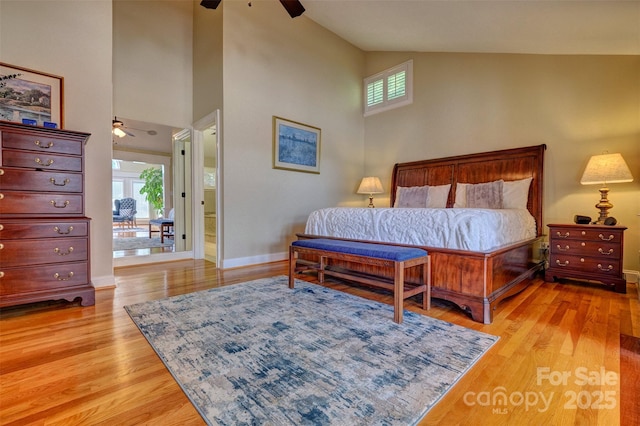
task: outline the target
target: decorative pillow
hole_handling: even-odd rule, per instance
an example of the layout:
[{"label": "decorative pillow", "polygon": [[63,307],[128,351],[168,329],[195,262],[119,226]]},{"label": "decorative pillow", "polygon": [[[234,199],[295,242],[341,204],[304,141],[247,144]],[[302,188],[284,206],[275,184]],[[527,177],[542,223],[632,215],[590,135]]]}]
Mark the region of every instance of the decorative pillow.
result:
[{"label": "decorative pillow", "polygon": [[503,209],[503,180],[500,180],[492,182],[470,185],[466,189],[466,207],[471,208]]},{"label": "decorative pillow", "polygon": [[508,209],[526,209],[527,205],[530,185],[532,181],[532,177],[514,181],[505,181],[503,185],[503,208]]},{"label": "decorative pillow", "polygon": [[445,184],[447,185],[429,186],[428,195],[426,205],[427,208],[446,208],[447,204],[447,201],[451,185],[452,184]]},{"label": "decorative pillow", "polygon": [[466,198],[466,193],[467,187],[473,184],[461,183],[456,183],[456,190],[454,204],[453,208],[463,208],[467,207]]},{"label": "decorative pillow", "polygon": [[414,187],[397,187],[396,196],[394,207],[399,208],[424,208],[427,206],[427,202],[429,190],[429,186],[418,186]]}]

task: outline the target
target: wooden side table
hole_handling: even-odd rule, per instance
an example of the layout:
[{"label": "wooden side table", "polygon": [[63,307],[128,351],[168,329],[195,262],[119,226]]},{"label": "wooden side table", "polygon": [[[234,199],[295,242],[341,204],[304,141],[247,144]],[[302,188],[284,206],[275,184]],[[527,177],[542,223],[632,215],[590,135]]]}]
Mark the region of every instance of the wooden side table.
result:
[{"label": "wooden side table", "polygon": [[549,224],[549,247],[550,251],[549,266],[545,273],[545,281],[554,281],[559,278],[569,278],[599,281],[618,293],[626,293],[626,282],[622,270],[624,232],[627,228],[623,226],[560,224]]}]

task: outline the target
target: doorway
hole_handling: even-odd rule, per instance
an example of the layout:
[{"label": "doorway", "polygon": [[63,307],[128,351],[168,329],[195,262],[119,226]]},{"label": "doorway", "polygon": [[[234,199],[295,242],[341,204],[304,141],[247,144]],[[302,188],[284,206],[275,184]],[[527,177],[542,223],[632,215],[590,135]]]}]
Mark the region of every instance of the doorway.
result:
[{"label": "doorway", "polygon": [[200,201],[199,224],[199,243],[194,249],[195,258],[203,258],[219,266],[221,255],[221,229],[220,224],[222,220],[220,206],[221,184],[220,179],[221,173],[219,160],[220,156],[220,110],[216,111],[199,120],[193,125],[194,135],[194,152],[201,155],[194,155],[194,159],[199,159],[194,165],[194,169],[201,170],[200,176],[194,184],[194,191],[196,191],[196,186],[200,186],[201,202]]}]

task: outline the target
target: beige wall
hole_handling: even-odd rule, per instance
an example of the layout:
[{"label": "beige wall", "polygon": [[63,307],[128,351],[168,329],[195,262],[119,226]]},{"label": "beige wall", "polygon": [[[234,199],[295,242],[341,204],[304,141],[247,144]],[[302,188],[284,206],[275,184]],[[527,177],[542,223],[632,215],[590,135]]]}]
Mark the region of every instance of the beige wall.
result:
[{"label": "beige wall", "polygon": [[199,0],[194,7],[194,20],[193,25],[194,29],[193,46],[193,85],[195,89],[193,93],[193,114],[194,122],[218,109],[223,110],[223,70],[222,51],[224,2],[220,4],[216,10],[207,9],[199,5]]},{"label": "beige wall", "polygon": [[89,2],[69,1],[14,1],[2,0],[0,4],[0,57],[3,62],[49,73],[64,77],[64,104],[65,128],[92,133],[86,147],[85,171],[86,189],[85,209],[87,216],[92,217],[91,236],[91,257],[92,279],[95,285],[113,285],[111,235],[111,196],[105,196],[105,182],[111,181],[111,159],[112,53],[112,2],[98,0]]},{"label": "beige wall", "polygon": [[[304,16],[292,20],[278,2],[254,2],[250,9],[245,2],[227,2],[224,6],[223,64],[224,68],[223,173],[224,267],[284,258],[288,244],[296,232],[303,231],[307,215],[314,209],[338,204],[356,197],[354,193],[363,171],[363,120],[361,108],[361,86],[364,61],[363,53]],[[314,174],[272,169],[272,119],[273,115],[322,128],[320,174]]]},{"label": "beige wall", "polygon": [[114,114],[131,119],[181,128],[189,127],[192,123],[193,89],[192,65],[193,59],[193,2],[180,0],[151,2],[135,0],[119,0],[113,2],[113,106]]},{"label": "beige wall", "polygon": [[625,235],[624,268],[640,271],[640,168],[640,56],[562,56],[538,55],[427,53],[371,53],[367,55],[366,75],[370,75],[408,59],[414,58],[414,101],[412,105],[365,118],[365,165],[367,174],[379,175],[389,184],[393,163],[515,147],[544,144],[548,147],[545,157],[544,223],[572,223],[575,213],[597,217],[595,206],[599,199],[598,186],[581,186],[579,181],[589,157],[604,151],[621,152],[634,174],[635,182],[624,184],[610,184],[610,199],[615,206],[609,213],[629,228]]}]

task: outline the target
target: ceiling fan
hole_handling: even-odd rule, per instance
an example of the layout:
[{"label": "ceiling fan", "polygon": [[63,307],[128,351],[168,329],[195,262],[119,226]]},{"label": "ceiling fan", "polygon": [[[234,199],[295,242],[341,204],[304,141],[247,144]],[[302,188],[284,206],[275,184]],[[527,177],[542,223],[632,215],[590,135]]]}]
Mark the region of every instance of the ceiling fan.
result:
[{"label": "ceiling fan", "polygon": [[112,122],[112,133],[116,136],[121,138],[125,136],[135,137],[136,135],[129,130],[135,130],[145,132],[149,135],[153,136],[157,134],[157,131],[153,130],[147,130],[139,129],[131,127],[128,127],[124,125],[123,121],[117,119],[115,116]]},{"label": "ceiling fan", "polygon": [[[301,3],[297,0],[279,0],[280,2],[287,11],[292,18],[302,15],[305,9]],[[202,0],[200,4],[204,7],[210,9],[216,9],[222,0]],[[249,6],[251,6],[251,1],[248,2]]]}]

